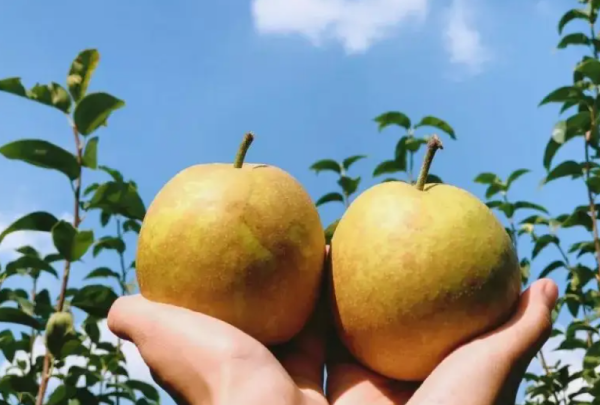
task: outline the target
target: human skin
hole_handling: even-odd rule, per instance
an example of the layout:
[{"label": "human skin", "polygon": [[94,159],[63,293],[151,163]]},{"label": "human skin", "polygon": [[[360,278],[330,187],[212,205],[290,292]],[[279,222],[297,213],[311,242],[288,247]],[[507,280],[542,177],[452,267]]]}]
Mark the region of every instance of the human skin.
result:
[{"label": "human skin", "polygon": [[[139,295],[119,298],[113,305],[108,316],[108,326],[114,334],[135,344],[155,379],[179,404],[194,405],[280,405],[425,405],[502,405],[514,403],[518,386],[529,363],[548,338],[551,331],[551,314],[558,296],[557,284],[548,279],[541,279],[532,284],[521,296],[517,311],[509,321],[499,328],[467,343],[454,351],[421,383],[407,383],[389,380],[370,371],[355,362],[336,339],[329,321],[327,308],[320,307],[301,333],[288,343],[268,348],[233,326],[206,315],[170,305],[151,302]],[[327,369],[326,391],[322,390],[324,365]]]}]

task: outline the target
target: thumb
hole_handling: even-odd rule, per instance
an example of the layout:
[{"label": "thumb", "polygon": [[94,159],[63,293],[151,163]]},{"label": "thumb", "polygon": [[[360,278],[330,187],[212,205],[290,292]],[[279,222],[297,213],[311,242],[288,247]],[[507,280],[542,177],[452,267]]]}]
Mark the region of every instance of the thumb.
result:
[{"label": "thumb", "polygon": [[202,314],[165,304],[152,302],[139,295],[122,297],[114,302],[107,317],[108,328],[117,336],[134,344],[151,372],[152,378],[180,404],[193,403],[192,398],[209,398],[213,395],[206,377],[211,369],[216,369],[220,358],[230,349],[229,345],[232,341],[231,328],[219,321]]},{"label": "thumb", "polygon": [[444,399],[445,403],[467,405],[479,405],[499,403],[513,403],[519,382],[529,363],[548,338],[552,330],[551,314],[558,296],[557,284],[548,279],[537,280],[521,297],[516,312],[506,324],[460,347],[448,356],[425,381],[409,404],[432,403]]},{"label": "thumb", "polygon": [[555,283],[549,279],[541,279],[532,284],[530,288],[522,295],[516,312],[506,324],[476,340],[490,348],[503,347],[502,353],[512,364],[525,357],[532,358],[541,348],[550,335],[552,328],[551,315],[558,297],[558,289]]},{"label": "thumb", "polygon": [[158,318],[161,314],[153,310],[153,303],[148,301],[139,294],[134,296],[126,296],[118,298],[111,307],[107,319],[107,325],[110,331],[120,338],[131,342],[139,346],[143,345],[148,337],[148,331],[155,330],[154,326],[159,323]]}]

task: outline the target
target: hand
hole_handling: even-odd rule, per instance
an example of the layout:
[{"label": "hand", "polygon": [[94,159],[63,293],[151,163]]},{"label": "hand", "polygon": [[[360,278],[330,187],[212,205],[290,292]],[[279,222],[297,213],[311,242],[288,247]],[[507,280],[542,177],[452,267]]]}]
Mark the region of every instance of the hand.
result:
[{"label": "hand", "polygon": [[119,298],[113,305],[108,316],[108,327],[116,335],[134,343],[151,371],[154,380],[180,404],[197,405],[328,405],[323,394],[324,341],[320,332],[326,312],[319,310],[301,333],[290,342],[276,347],[268,348],[233,326],[211,317],[174,306],[152,302],[139,295]]},{"label": "hand", "polygon": [[[108,319],[109,327],[116,335],[134,342],[158,383],[180,404],[245,404],[326,405],[327,401],[323,394],[324,333],[328,312],[321,307],[302,333],[287,344],[268,349],[236,328],[213,318],[180,308],[151,302],[140,296],[119,298],[112,307]],[[392,381],[376,374],[357,364],[334,338],[330,338],[327,363],[327,398],[331,405],[418,405],[422,404],[473,405],[512,404],[522,376],[532,358],[547,339],[551,329],[550,314],[558,296],[557,286],[551,280],[540,280],[522,295],[517,313],[504,326],[464,345],[447,357],[422,384]]]},{"label": "hand", "polygon": [[514,403],[519,384],[530,362],[548,338],[551,331],[551,313],[555,305],[558,294],[557,286],[549,278],[536,282],[522,295],[517,312],[505,325],[460,347],[447,357],[422,384],[393,381],[376,374],[359,365],[349,355],[335,340],[329,344],[327,386],[328,398],[332,405],[361,405],[365,404],[380,405],[443,405],[506,405]]}]

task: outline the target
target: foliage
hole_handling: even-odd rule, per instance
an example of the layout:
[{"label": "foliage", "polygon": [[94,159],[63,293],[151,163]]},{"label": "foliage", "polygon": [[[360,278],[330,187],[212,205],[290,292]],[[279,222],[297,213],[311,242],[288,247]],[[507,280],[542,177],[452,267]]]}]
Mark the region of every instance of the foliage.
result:
[{"label": "foliage", "polygon": [[[454,130],[446,121],[433,116],[423,117],[417,124],[413,126],[410,119],[406,114],[396,111],[390,111],[380,115],[374,119],[380,132],[387,127],[392,126],[403,128],[406,132],[397,142],[393,158],[380,162],[373,171],[372,176],[377,178],[383,175],[406,173],[406,180],[393,177],[385,177],[381,182],[397,181],[416,182],[414,156],[426,144],[431,134],[420,137],[415,136],[415,130],[421,127],[433,127],[449,135],[453,139],[457,139]],[[341,191],[333,191],[325,194],[316,201],[317,207],[330,202],[342,202],[347,209],[353,196],[357,195],[361,181],[361,177],[351,177],[346,173],[354,163],[368,157],[364,155],[355,155],[346,158],[340,162],[333,159],[323,159],[314,163],[310,168],[316,172],[327,171],[335,172],[338,176],[337,183]],[[337,219],[326,227],[325,232],[326,241],[330,242],[340,219]],[[427,183],[442,183],[441,177],[428,173]]]},{"label": "foliage", "polygon": [[[28,90],[17,77],[0,80],[0,90],[51,107],[66,115],[70,124],[74,145],[73,153],[44,139],[19,139],[0,147],[0,154],[6,158],[49,170],[67,178],[73,196],[73,221],[60,219],[50,212],[38,211],[21,216],[0,233],[0,242],[11,233],[22,231],[46,232],[51,238],[55,251],[45,255],[29,245],[17,248],[18,257],[0,268],[0,286],[12,277],[29,281],[30,289],[4,287],[0,289],[0,322],[12,324],[13,328],[0,331],[0,349],[11,365],[6,374],[0,377],[0,404],[109,404],[134,403],[139,405],[159,403],[158,390],[152,385],[129,377],[120,340],[115,343],[102,340],[99,323],[106,318],[109,308],[116,298],[132,290],[131,273],[136,264],[125,265],[126,250],[125,233],[138,233],[145,213],[145,207],[134,181],[126,181],[119,171],[99,164],[98,154],[101,129],[115,111],[124,106],[123,101],[105,92],[88,92],[88,86],[100,59],[98,51],[90,49],[81,52],[71,64],[65,87],[53,82],[47,85],[37,84]],[[95,258],[101,254],[116,254],[119,265],[117,269],[90,266],[89,256]],[[78,289],[69,285],[70,270],[76,265],[87,268],[86,284]],[[84,220],[95,215],[103,229],[115,229],[102,236],[96,235],[90,224],[83,228]],[[106,180],[83,186],[84,175],[87,170],[104,173]],[[59,295],[55,298],[47,287],[49,278],[59,283]],[[38,355],[38,340],[48,349]],[[82,322],[73,324],[73,316]]]},{"label": "foliage", "polygon": [[[13,232],[32,231],[48,233],[56,250],[45,255],[28,245],[17,248],[18,257],[0,269],[0,322],[12,324],[13,330],[0,331],[0,350],[11,363],[10,371],[0,378],[0,404],[153,404],[159,402],[158,391],[151,385],[128,377],[120,340],[115,344],[101,340],[99,324],[116,298],[135,289],[130,276],[136,262],[126,265],[126,233],[137,234],[145,214],[145,206],[133,181],[127,181],[119,171],[100,164],[98,159],[99,133],[113,113],[124,106],[123,101],[105,92],[88,93],[90,80],[99,63],[99,52],[90,48],[80,53],[71,65],[65,87],[53,82],[26,88],[18,77],[0,80],[0,90],[58,110],[69,118],[74,142],[74,153],[43,139],[18,139],[0,147],[0,154],[6,158],[53,171],[69,181],[74,202],[73,221],[67,221],[43,210],[30,213],[16,220],[0,233],[0,242]],[[598,292],[600,255],[597,196],[600,192],[600,139],[598,132],[600,97],[600,41],[596,26],[600,0],[579,0],[580,7],[566,12],[558,24],[558,49],[579,47],[588,51],[575,66],[571,83],[557,88],[542,99],[539,105],[558,104],[561,116],[546,143],[542,163],[545,174],[541,182],[542,187],[554,187],[557,181],[574,180],[581,188],[586,199],[566,213],[554,215],[541,203],[513,198],[517,184],[534,173],[528,168],[517,168],[504,178],[493,172],[482,172],[473,180],[484,187],[485,202],[502,220],[519,253],[524,287],[534,279],[550,276],[567,280],[552,320],[563,314],[570,320],[565,327],[555,326],[551,335],[558,341],[557,351],[583,351],[580,367],[549,361],[542,351],[536,355],[542,372],[525,374],[525,405],[554,403],[568,405],[588,403],[600,395],[600,344],[598,322],[600,296]],[[431,135],[431,131],[418,135],[425,128],[432,128],[456,140],[456,132],[445,120],[429,115],[414,122],[401,111],[389,111],[373,118],[379,132],[399,129],[401,133],[391,157],[374,165],[371,175],[375,181],[415,181],[415,159]],[[340,160],[329,158],[317,161],[309,168],[317,174],[330,172],[337,176],[337,187],[316,200],[317,207],[338,202],[342,213],[360,192],[364,176],[348,174],[356,167],[363,167],[368,160],[367,155],[359,154]],[[582,156],[576,160],[559,161],[561,147],[569,142],[581,142]],[[71,266],[87,267],[86,286],[74,288],[68,284]],[[95,214],[102,230],[114,226],[115,232],[98,237],[91,226],[83,229],[83,219]],[[88,266],[100,254],[113,254],[118,260],[118,268]],[[29,280],[30,289],[2,287],[2,282],[17,277]],[[83,179],[87,170],[105,174],[105,180],[84,186]],[[61,287],[57,298],[39,283],[42,278],[55,280]],[[39,339],[50,349],[47,354],[37,355],[34,343]],[[339,219],[326,226],[325,233],[329,241],[333,235]],[[84,320],[71,326],[69,313]],[[582,30],[564,34],[565,29],[578,25]],[[427,182],[442,182],[441,178],[431,174]],[[577,243],[567,243],[576,234]]]},{"label": "foliage", "polygon": [[[525,377],[525,405],[554,403],[567,405],[584,404],[600,396],[600,378],[597,372],[600,361],[600,344],[598,322],[600,307],[599,283],[600,243],[598,236],[598,211],[597,196],[600,192],[600,139],[598,135],[600,96],[600,35],[595,31],[600,2],[595,0],[580,0],[582,8],[569,10],[560,20],[558,26],[559,33],[576,21],[583,24],[584,31],[564,35],[557,45],[559,49],[582,45],[589,51],[575,67],[572,82],[553,91],[540,101],[540,106],[552,103],[560,104],[560,115],[567,115],[557,122],[545,147],[542,164],[545,175],[540,184],[545,187],[560,179],[572,179],[584,189],[585,200],[568,212],[554,216],[540,203],[508,198],[516,182],[530,173],[529,169],[517,168],[504,180],[495,173],[481,172],[473,181],[485,186],[486,204],[501,218],[520,255],[523,285],[527,286],[533,273],[537,279],[550,276],[566,278],[566,284],[553,315],[553,323],[566,308],[570,321],[564,328],[554,327],[552,335],[558,342],[557,351],[566,352],[576,350],[584,351],[580,367],[572,367],[559,361],[549,363],[541,350],[536,356],[542,370],[541,374],[528,373]],[[374,118],[380,131],[391,125],[407,131],[398,141],[393,158],[379,163],[374,168],[373,177],[399,173],[404,173],[406,178],[386,177],[382,181],[401,181],[414,182],[414,156],[427,141],[427,137],[414,137],[415,129],[424,126],[434,126],[456,140],[455,131],[445,121],[429,115],[414,125],[407,114],[397,111],[389,111]],[[578,140],[582,145],[582,155],[579,160],[555,161],[562,145]],[[330,193],[320,198],[319,203],[342,201],[348,206],[350,196],[360,192],[356,186],[349,195]],[[331,159],[316,162],[312,169],[331,170],[343,175],[343,166]],[[330,240],[337,225],[338,219],[326,229],[326,236]],[[584,235],[576,243],[568,244],[563,241],[574,235]],[[441,181],[437,176],[431,176],[428,182]],[[525,244],[518,242],[525,237]]]}]

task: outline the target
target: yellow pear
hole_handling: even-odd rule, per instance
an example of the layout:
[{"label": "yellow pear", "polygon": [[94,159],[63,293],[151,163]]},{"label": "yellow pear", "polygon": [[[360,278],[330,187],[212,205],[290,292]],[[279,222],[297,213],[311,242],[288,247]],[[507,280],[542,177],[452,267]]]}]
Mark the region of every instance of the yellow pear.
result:
[{"label": "yellow pear", "polygon": [[183,307],[215,317],[233,325],[265,344],[286,342],[300,331],[313,311],[321,284],[325,250],[324,234],[316,207],[303,187],[290,175],[279,168],[263,164],[243,164],[246,152],[253,139],[252,134],[246,134],[234,164],[217,163],[195,165],[180,172],[162,188],[150,205],[140,231],[136,261],[138,282],[141,294],[148,299]]},{"label": "yellow pear", "polygon": [[331,248],[331,298],[337,330],[342,341],[357,360],[379,374],[398,380],[421,381],[457,346],[500,325],[513,313],[520,294],[520,268],[515,250],[508,234],[497,218],[485,204],[465,190],[447,184],[424,184],[436,149],[443,147],[438,137],[434,136],[429,140],[427,154],[416,186],[402,182],[388,182],[376,185],[359,195],[342,217],[333,236]]}]

